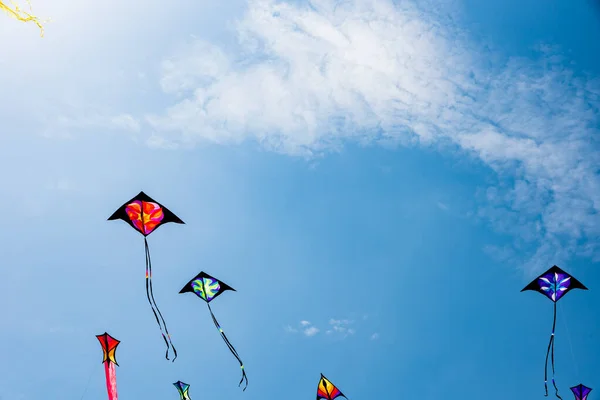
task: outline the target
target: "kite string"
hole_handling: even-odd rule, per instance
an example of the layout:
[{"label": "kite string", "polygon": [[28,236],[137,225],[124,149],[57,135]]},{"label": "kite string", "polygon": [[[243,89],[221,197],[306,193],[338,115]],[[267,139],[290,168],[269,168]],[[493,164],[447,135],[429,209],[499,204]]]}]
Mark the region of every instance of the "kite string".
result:
[{"label": "kite string", "polygon": [[576,370],[577,376],[579,376],[579,369],[574,353],[571,337],[569,327],[563,312],[562,304],[559,304],[561,314],[561,318],[565,327],[570,347],[571,354],[573,362],[574,365]]},{"label": "kite string", "polygon": [[83,394],[81,395],[80,400],[83,400],[88,389],[92,377],[94,373],[97,369],[97,365],[94,365],[92,368],[90,373],[86,384],[84,388]]},{"label": "kite string", "polygon": [[[177,357],[177,352],[171,340],[166,323],[157,305],[153,295],[152,278],[152,268],[149,248],[146,237],[144,237],[146,261],[146,294],[158,325],[161,331],[162,336],[167,348],[165,356],[168,361],[169,359],[169,348],[173,348],[174,357],[172,361],[174,362]],[[159,321],[159,315],[162,324]],[[163,325],[165,331],[163,333]]]}]

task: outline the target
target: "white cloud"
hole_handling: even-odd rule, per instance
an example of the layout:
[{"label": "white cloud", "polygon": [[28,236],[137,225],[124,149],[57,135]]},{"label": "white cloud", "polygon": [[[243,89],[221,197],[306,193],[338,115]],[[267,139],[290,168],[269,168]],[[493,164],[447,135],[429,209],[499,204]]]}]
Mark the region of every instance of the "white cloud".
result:
[{"label": "white cloud", "polygon": [[69,137],[73,131],[85,131],[91,128],[98,128],[109,131],[120,131],[137,134],[141,129],[139,121],[130,114],[107,115],[91,110],[87,110],[75,109],[71,116],[61,115],[47,122],[45,134],[46,137]]},{"label": "white cloud", "polygon": [[346,319],[342,320],[330,319],[329,322],[330,325],[334,325],[336,326],[343,325],[347,325],[354,322],[355,321],[348,320]]},{"label": "white cloud", "polygon": [[355,322],[352,320],[348,320],[346,319],[342,320],[330,319],[329,321],[330,329],[326,331],[326,334],[332,335],[333,334],[337,334],[344,338],[355,333],[355,330],[352,328],[348,327]]},{"label": "white cloud", "polygon": [[524,244],[535,246],[537,250],[529,257],[528,269],[537,269],[575,254],[597,255],[600,230],[600,182],[597,171],[600,159],[596,139],[600,102],[600,81],[584,77],[576,78],[563,65],[552,48],[540,48],[541,60],[510,59],[505,63],[494,57],[457,28],[450,18],[424,12],[407,0],[396,6],[385,0],[311,1],[311,7],[268,0],[251,0],[245,17],[237,24],[241,53],[232,54],[204,41],[195,41],[163,63],[162,89],[180,98],[162,115],[147,115],[147,120],[166,141],[192,144],[200,140],[230,145],[253,139],[270,149],[292,155],[313,156],[338,149],[344,140],[390,144],[437,146],[441,149],[458,148],[471,154],[498,172],[499,188],[481,194],[486,206],[476,214],[491,221],[497,229],[513,234]]},{"label": "white cloud", "polygon": [[122,115],[115,116],[110,118],[110,123],[114,126],[119,128],[123,130],[134,132],[140,132],[140,125],[138,121],[129,114],[120,114]]},{"label": "white cloud", "polygon": [[370,338],[370,340],[375,340],[379,339],[379,334],[377,333],[373,333]]},{"label": "white cloud", "polygon": [[295,328],[289,325],[288,325],[283,329],[288,333],[298,333],[300,330],[306,337],[311,337],[317,334],[320,330],[316,327],[312,325],[309,321],[305,320],[301,320],[298,324],[298,328]]},{"label": "white cloud", "polygon": [[310,337],[316,335],[319,331],[319,329],[313,326],[306,328],[303,332],[305,335]]}]

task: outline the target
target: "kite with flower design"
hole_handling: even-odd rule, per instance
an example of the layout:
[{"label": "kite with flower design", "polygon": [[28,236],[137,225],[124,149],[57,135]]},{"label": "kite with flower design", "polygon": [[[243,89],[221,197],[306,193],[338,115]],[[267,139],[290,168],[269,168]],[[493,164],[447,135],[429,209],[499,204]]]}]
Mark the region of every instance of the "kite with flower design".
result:
[{"label": "kite with flower design", "polygon": [[209,275],[204,272],[201,272],[186,284],[179,293],[183,293],[192,292],[206,302],[214,324],[220,333],[223,339],[230,351],[239,362],[242,373],[242,377],[238,386],[240,386],[245,380],[246,384],[243,390],[245,391],[248,384],[248,381],[245,370],[244,365],[237,352],[224,333],[220,325],[214,315],[210,306],[210,302],[227,290],[236,291],[233,288]]},{"label": "kite with flower design", "polygon": [[334,385],[322,374],[318,386],[317,395],[316,400],[333,400],[339,397],[348,398]]},{"label": "kite with flower design", "polygon": [[592,389],[587,387],[582,384],[578,385],[570,388],[575,396],[575,400],[587,400],[588,396]]},{"label": "kite with flower design", "polygon": [[546,355],[544,379],[545,391],[545,396],[548,396],[547,381],[548,358],[551,354],[552,376],[552,383],[555,389],[555,394],[557,398],[562,399],[559,395],[554,376],[555,371],[554,360],[554,346],[556,319],[557,302],[572,289],[578,289],[587,290],[587,288],[579,281],[555,265],[534,280],[520,291],[522,292],[528,290],[536,291],[544,295],[553,302],[554,315],[553,319],[552,332],[550,337]]},{"label": "kite with flower design", "polygon": [[171,222],[181,224],[185,224],[182,220],[165,207],[148,196],[142,191],[136,196],[124,204],[109,217],[108,220],[115,220],[120,219],[128,223],[130,226],[143,235],[144,239],[146,266],[146,292],[148,301],[151,307],[167,348],[165,356],[169,361],[169,350],[172,348],[174,356],[173,361],[177,358],[177,352],[171,341],[170,335],[164,319],[158,307],[154,298],[152,286],[152,267],[149,248],[147,240],[147,236],[164,224]]}]

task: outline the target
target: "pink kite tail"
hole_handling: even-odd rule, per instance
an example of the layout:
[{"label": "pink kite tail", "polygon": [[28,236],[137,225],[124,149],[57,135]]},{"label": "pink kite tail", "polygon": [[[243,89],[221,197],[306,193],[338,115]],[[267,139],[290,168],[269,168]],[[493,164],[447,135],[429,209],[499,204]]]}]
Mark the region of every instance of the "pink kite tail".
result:
[{"label": "pink kite tail", "polygon": [[105,370],[106,382],[108,394],[108,400],[118,400],[116,380],[116,373],[115,364],[109,361],[105,362]]}]

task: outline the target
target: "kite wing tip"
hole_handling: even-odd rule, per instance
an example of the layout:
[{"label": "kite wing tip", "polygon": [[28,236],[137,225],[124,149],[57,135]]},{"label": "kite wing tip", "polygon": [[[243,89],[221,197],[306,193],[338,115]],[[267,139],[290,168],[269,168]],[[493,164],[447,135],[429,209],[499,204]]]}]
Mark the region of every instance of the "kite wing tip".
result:
[{"label": "kite wing tip", "polygon": [[115,212],[106,220],[109,221],[119,219],[118,215],[117,215],[119,211],[119,210]]},{"label": "kite wing tip", "polygon": [[189,291],[187,283],[179,292],[178,294],[188,293],[187,292]]}]

